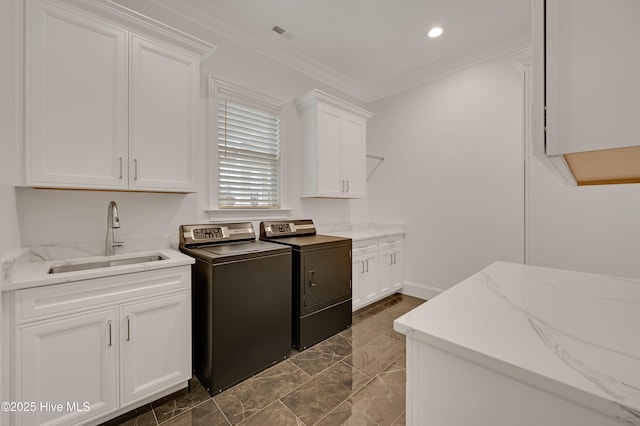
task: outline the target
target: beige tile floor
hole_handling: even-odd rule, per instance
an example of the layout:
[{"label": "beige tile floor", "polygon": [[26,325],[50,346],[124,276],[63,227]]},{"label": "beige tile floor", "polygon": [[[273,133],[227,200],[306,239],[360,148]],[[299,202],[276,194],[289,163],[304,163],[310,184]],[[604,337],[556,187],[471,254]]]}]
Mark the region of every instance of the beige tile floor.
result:
[{"label": "beige tile floor", "polygon": [[397,294],[354,313],[352,327],[302,352],[293,351],[291,357],[229,389],[211,397],[195,378],[191,381],[189,390],[181,391],[111,421],[106,424],[181,426],[186,425],[284,425],[306,426],[319,425],[387,425],[396,426],[405,424],[405,385],[406,369],[404,336],[392,330],[392,324],[394,319],[421,304],[423,300]]}]

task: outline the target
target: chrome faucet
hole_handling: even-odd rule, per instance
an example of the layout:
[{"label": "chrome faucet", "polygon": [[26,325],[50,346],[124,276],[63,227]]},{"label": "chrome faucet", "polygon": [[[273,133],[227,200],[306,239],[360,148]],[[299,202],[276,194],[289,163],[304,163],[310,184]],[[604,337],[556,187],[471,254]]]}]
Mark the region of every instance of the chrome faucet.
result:
[{"label": "chrome faucet", "polygon": [[108,256],[114,255],[114,247],[124,247],[124,243],[114,241],[114,228],[120,228],[117,206],[116,201],[111,201],[108,206],[107,221],[107,233],[106,240],[105,255]]}]

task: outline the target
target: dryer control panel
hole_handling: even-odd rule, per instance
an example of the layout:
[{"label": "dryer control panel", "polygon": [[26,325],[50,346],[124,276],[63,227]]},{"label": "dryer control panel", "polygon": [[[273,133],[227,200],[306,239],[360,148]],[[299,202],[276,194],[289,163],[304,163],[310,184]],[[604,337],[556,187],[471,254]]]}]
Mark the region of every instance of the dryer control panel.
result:
[{"label": "dryer control panel", "polygon": [[273,238],[306,235],[316,235],[316,228],[311,219],[303,219],[301,220],[275,221],[261,222],[260,227],[260,238]]}]

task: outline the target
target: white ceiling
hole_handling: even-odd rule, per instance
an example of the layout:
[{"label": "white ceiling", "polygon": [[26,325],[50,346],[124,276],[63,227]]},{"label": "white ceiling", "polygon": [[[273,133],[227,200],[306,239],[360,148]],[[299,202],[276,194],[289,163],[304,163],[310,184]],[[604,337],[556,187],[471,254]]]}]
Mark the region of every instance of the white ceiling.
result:
[{"label": "white ceiling", "polygon": [[[419,84],[445,73],[494,57],[527,47],[531,38],[531,0],[146,0],[154,5],[209,28],[248,47],[256,50],[366,102],[372,101]],[[429,39],[426,35],[427,30],[434,25],[442,26],[446,31],[439,39]],[[279,35],[271,29],[276,25],[286,30],[285,36]],[[125,5],[136,5],[126,0],[116,0]]]}]

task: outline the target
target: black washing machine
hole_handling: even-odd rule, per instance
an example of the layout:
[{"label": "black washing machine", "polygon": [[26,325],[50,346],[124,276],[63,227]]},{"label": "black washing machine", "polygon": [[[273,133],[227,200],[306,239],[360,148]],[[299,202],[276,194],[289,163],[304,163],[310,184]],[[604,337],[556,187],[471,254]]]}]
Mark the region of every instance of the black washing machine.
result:
[{"label": "black washing machine", "polygon": [[180,251],[195,258],[196,262],[192,267],[192,304],[193,368],[197,377],[211,395],[227,388],[288,357],[291,352],[291,314],[292,286],[291,282],[292,248],[277,244],[257,240],[252,223],[241,223],[185,225],[180,226]]},{"label": "black washing machine", "polygon": [[352,323],[352,271],[351,252],[352,242],[350,238],[322,235],[318,235],[312,220],[296,220],[261,222],[260,227],[260,240],[276,243],[291,247],[293,256],[291,273],[293,289],[292,330],[292,343],[295,348],[302,350],[350,327]]}]

